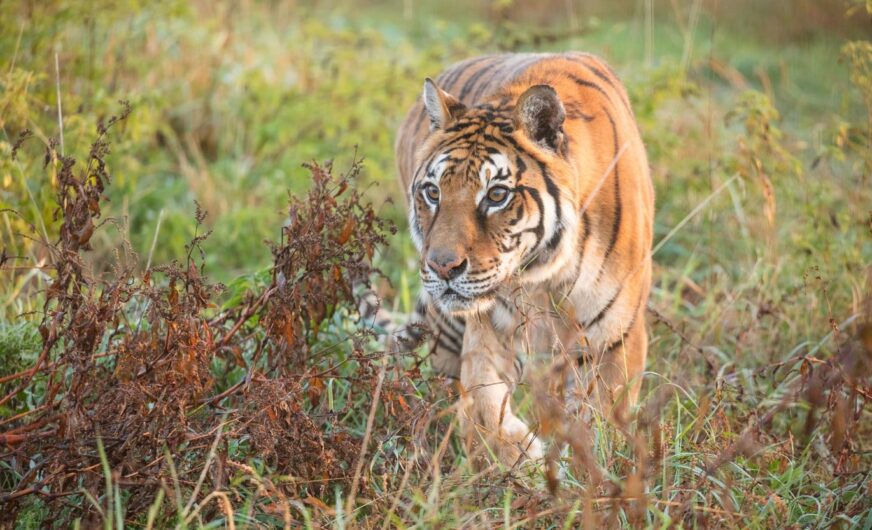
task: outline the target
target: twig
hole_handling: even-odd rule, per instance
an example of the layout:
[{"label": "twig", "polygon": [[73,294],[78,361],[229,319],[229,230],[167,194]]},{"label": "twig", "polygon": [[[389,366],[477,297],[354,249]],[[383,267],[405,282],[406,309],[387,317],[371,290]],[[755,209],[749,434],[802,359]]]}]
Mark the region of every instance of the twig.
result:
[{"label": "twig", "polygon": [[24,25],[23,21],[20,25],[19,32],[16,42],[15,49],[10,63],[9,70],[10,74],[14,69],[17,59],[21,41],[24,29]]},{"label": "twig", "polygon": [[19,386],[2,398],[0,398],[0,405],[4,404],[10,400],[29,385],[33,377],[39,370],[42,364],[46,361],[49,352],[51,348],[51,344],[46,344],[40,356],[34,366],[25,373],[24,374],[25,378],[23,382],[19,384]]},{"label": "twig", "polygon": [[158,218],[155,229],[147,260],[146,268],[145,269],[146,271],[150,270],[154,251],[155,249],[162,222],[162,218],[164,213],[164,209],[161,209],[159,212]]},{"label": "twig", "polygon": [[42,431],[34,433],[26,433],[18,434],[14,433],[4,434],[0,434],[0,443],[8,445],[12,445],[40,438],[45,438],[51,436],[57,432],[57,429],[53,428],[46,431]]},{"label": "twig", "polygon": [[379,404],[381,391],[386,373],[387,363],[382,363],[379,373],[376,387],[367,421],[366,428],[355,470],[351,488],[346,504],[345,511],[348,516],[351,515],[355,500],[369,441],[371,437],[375,414]]},{"label": "twig", "polygon": [[737,173],[722,184],[702,201],[677,224],[658,242],[651,252],[651,256],[655,255],[681,228],[694,217],[712,200],[731,184],[735,180],[739,178]]},{"label": "twig", "polygon": [[[222,423],[218,428],[213,442],[204,464],[203,469],[197,482],[191,494],[188,502],[183,511],[181,516],[184,518],[188,515],[189,510],[193,507],[196,498],[210,468],[216,453],[218,444],[219,444],[225,423]],[[206,503],[210,496],[207,496],[201,505]],[[199,506],[198,509],[194,514],[199,510]]]},{"label": "twig", "polygon": [[717,363],[710,357],[709,353],[689,339],[682,331],[664,315],[657,310],[653,305],[649,304],[647,307],[648,311],[654,316],[657,321],[663,324],[679,338],[684,343],[703,356],[709,368],[713,373],[717,373]]},{"label": "twig", "polygon": [[226,493],[216,490],[207,495],[200,504],[198,504],[195,510],[183,520],[186,525],[193,521],[194,518],[211,499],[215,498],[219,499],[221,508],[225,515],[225,519],[230,530],[235,530],[234,514],[230,500]]},{"label": "twig", "polygon": [[56,83],[57,111],[59,131],[61,155],[65,157],[64,136],[64,130],[62,108],[61,92],[59,68],[59,58],[56,50],[55,55]]}]

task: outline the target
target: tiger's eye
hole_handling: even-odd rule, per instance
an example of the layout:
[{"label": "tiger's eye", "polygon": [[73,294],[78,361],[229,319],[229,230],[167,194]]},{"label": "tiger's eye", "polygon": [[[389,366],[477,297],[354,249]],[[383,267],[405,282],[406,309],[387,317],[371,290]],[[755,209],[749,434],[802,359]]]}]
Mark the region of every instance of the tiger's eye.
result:
[{"label": "tiger's eye", "polygon": [[508,195],[508,191],[506,187],[498,186],[490,189],[487,194],[487,198],[490,203],[497,205],[505,201]]},{"label": "tiger's eye", "polygon": [[434,203],[438,202],[440,193],[437,186],[431,184],[427,184],[424,188],[424,192],[426,196],[430,201]]}]

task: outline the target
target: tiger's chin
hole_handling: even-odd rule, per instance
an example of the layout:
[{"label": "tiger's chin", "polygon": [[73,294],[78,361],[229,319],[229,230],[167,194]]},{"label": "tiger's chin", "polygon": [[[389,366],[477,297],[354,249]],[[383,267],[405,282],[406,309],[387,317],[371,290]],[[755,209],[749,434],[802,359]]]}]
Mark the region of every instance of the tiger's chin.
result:
[{"label": "tiger's chin", "polygon": [[496,298],[492,295],[486,295],[471,297],[466,297],[454,292],[449,292],[436,296],[431,293],[431,300],[435,302],[440,311],[448,315],[457,316],[466,316],[487,311],[494,305]]}]

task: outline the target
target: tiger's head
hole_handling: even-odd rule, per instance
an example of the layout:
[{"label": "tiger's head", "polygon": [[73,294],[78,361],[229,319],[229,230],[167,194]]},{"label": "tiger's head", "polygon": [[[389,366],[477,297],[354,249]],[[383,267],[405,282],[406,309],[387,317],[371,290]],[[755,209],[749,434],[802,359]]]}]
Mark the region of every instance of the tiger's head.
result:
[{"label": "tiger's head", "polygon": [[495,98],[492,103],[469,108],[427,79],[424,84],[423,103],[431,124],[430,133],[416,155],[415,168],[409,191],[409,214],[412,236],[420,254],[420,272],[423,284],[432,301],[445,312],[459,314],[487,310],[494,301],[501,288],[509,284],[542,282],[569,265],[578,222],[573,193],[575,184],[566,155],[567,143],[563,128],[565,111],[556,91],[548,85],[532,86],[518,96],[508,94]]}]

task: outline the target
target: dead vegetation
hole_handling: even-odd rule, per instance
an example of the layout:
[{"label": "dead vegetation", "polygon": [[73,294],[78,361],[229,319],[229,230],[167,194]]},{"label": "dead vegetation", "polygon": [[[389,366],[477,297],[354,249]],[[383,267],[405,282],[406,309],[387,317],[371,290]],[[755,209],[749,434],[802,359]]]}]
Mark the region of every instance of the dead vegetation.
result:
[{"label": "dead vegetation", "polygon": [[[314,350],[322,326],[347,307],[355,307],[353,287],[364,284],[377,272],[370,263],[391,227],[363,203],[353,184],[361,168],[358,160],[344,176],[333,177],[330,165],[308,165],[313,187],[306,198],[290,197],[288,219],[279,242],[272,244],[274,263],[266,286],[246,293],[238,305],[220,310],[214,301],[225,287],[210,283],[204,272],[201,244],[209,233],[198,235],[188,244],[185,260],[147,269],[141,276],[120,254],[112,273],[94,277],[82,258],[93,234],[107,223],[100,215],[104,188],[111,180],[106,164],[108,130],[130,115],[126,104],[121,114],[98,126],[98,136],[84,165],[59,154],[51,144],[46,151],[46,168],[57,180],[58,241],[41,241],[50,255],[52,281],[46,289],[41,323],[42,351],[33,367],[2,377],[5,391],[0,403],[27,409],[20,401],[28,391],[39,388],[37,406],[2,421],[2,519],[9,525],[27,496],[38,495],[55,511],[73,505],[68,517],[104,518],[114,508],[105,492],[105,468],[111,470],[110,482],[125,491],[126,516],[146,513],[161,488],[171,495],[173,486],[204,491],[221,491],[239,470],[247,470],[246,456],[257,455],[268,468],[280,470],[291,479],[263,492],[287,512],[289,497],[329,498],[336,483],[348,484],[361,448],[361,434],[350,432],[337,421],[342,410],[327,409],[324,380],[340,376],[330,352]],[[382,355],[363,351],[370,336],[362,327],[339,339],[351,342],[346,380],[352,392],[370,396],[378,378]],[[221,389],[213,369],[216,364],[241,374],[231,386]],[[247,448],[236,463],[226,440],[243,441]],[[103,500],[76,505],[67,499],[82,495]],[[195,220],[199,228],[206,215],[198,206]],[[399,382],[391,382],[391,393],[403,392]]]}]

